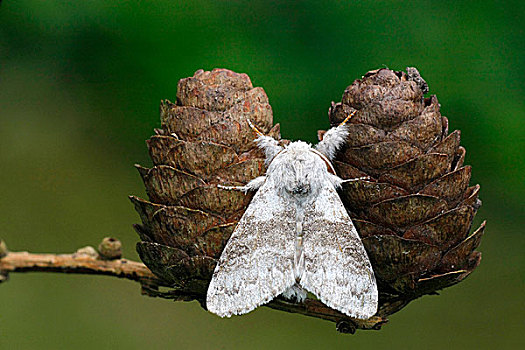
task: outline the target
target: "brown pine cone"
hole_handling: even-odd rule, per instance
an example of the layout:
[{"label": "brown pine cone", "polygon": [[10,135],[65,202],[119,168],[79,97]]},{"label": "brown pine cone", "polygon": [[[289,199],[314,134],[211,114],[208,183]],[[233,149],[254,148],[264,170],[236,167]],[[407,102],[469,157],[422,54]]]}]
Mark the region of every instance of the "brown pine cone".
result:
[{"label": "brown pine cone", "polygon": [[343,178],[370,176],[371,179],[345,183],[341,197],[355,224],[367,250],[377,278],[380,292],[380,315],[385,316],[396,312],[410,301],[424,294],[434,294],[438,290],[459,282],[468,276],[479,264],[482,254],[476,251],[486,223],[469,236],[473,218],[481,203],[478,197],[479,185],[469,187],[471,166],[463,166],[466,150],[460,146],[460,130],[448,134],[448,119],[440,114],[440,106],[436,97],[423,98],[429,87],[415,68],[409,67],[405,73],[384,69],[369,72],[346,89],[340,103],[333,104],[329,111],[330,125],[337,125],[351,113],[356,112],[348,125],[349,133],[347,142],[334,163],[338,175]]},{"label": "brown pine cone", "polygon": [[134,225],[142,241],[138,243],[137,249],[142,260],[154,273],[175,287],[181,298],[187,297],[200,299],[204,296],[215,265],[236,224],[250,201],[251,196],[238,191],[229,191],[218,188],[216,184],[242,185],[265,172],[263,153],[257,149],[253,141],[256,136],[245,120],[249,117],[264,132],[279,139],[279,125],[273,126],[273,113],[263,88],[253,88],[249,76],[222,69],[216,69],[211,72],[197,71],[193,77],[180,80],[178,85],[177,102],[162,101],[160,106],[161,126],[147,142],[153,165],[150,169],[136,165],[142,177],[150,202],[134,196],[130,197],[142,219],[142,225]]},{"label": "brown pine cone", "polygon": [[[481,202],[477,199],[479,186],[468,187],[470,167],[462,167],[466,150],[459,145],[459,130],[448,135],[447,119],[440,115],[436,97],[422,98],[428,87],[415,68],[409,68],[406,73],[383,69],[371,72],[347,88],[340,103],[332,105],[329,112],[330,122],[335,126],[352,112],[357,111],[349,125],[350,137],[334,163],[339,176],[346,178],[368,176],[372,178],[346,184],[340,194],[364,242],[378,280],[380,293],[379,317],[367,323],[349,324],[347,317],[335,311],[320,316],[319,305],[309,300],[302,306],[288,305],[285,309],[337,321],[339,329],[351,331],[355,328],[377,328],[384,321],[384,317],[397,311],[413,299],[459,282],[479,264],[480,253],[474,251],[483,233],[484,224],[471,236],[467,237],[474,214]],[[142,219],[142,225],[134,225],[141,239],[137,246],[141,259],[154,273],[173,287],[172,298],[203,300],[218,257],[252,196],[217,188],[216,184],[242,185],[265,172],[264,157],[252,141],[257,137],[248,126],[246,118],[251,119],[264,132],[279,139],[279,125],[273,126],[272,111],[263,88],[253,88],[248,76],[221,69],[209,72],[197,71],[193,77],[180,80],[178,87],[177,102],[162,101],[161,106],[161,126],[147,143],[154,166],[150,169],[137,166],[145,184],[150,201],[130,197]]]}]

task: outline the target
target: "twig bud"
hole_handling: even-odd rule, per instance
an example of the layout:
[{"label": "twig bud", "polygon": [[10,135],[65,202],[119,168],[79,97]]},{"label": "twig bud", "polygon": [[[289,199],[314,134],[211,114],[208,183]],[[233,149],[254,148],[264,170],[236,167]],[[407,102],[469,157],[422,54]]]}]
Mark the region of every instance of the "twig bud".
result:
[{"label": "twig bud", "polygon": [[110,237],[105,237],[99,245],[98,249],[101,259],[112,260],[121,258],[122,254],[122,249],[121,251],[122,244],[118,239]]},{"label": "twig bud", "polygon": [[87,255],[91,257],[95,258],[99,257],[99,254],[95,248],[91,246],[86,246],[81,248],[80,248],[74,253],[77,255]]},{"label": "twig bud", "polygon": [[2,240],[0,240],[0,259],[6,256],[8,253],[9,252],[7,247],[4,241]]}]

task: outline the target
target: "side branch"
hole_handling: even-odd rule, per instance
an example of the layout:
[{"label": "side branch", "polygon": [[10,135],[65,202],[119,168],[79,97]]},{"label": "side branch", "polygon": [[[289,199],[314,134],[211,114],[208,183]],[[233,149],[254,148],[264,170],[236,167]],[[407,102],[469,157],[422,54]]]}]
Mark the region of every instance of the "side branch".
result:
[{"label": "side branch", "polygon": [[[22,272],[51,272],[102,275],[118,277],[139,282],[142,287],[142,293],[151,297],[158,297],[175,300],[199,300],[204,308],[203,296],[197,291],[180,290],[154,275],[143,263],[121,258],[120,242],[112,238],[105,238],[97,250],[91,247],[85,247],[72,254],[43,254],[24,252],[9,252],[4,242],[0,241],[0,282],[6,281],[9,273]],[[356,329],[380,329],[383,324],[387,322],[386,318],[375,316],[367,320],[360,320],[349,318],[337,311],[330,308],[317,300],[307,299],[302,303],[298,304],[278,298],[265,305],[270,308],[336,322],[338,331],[345,333],[354,333]],[[159,287],[173,287],[168,290],[160,290]]]},{"label": "side branch", "polygon": [[140,282],[141,284],[156,285],[162,286],[167,285],[163,281],[156,277],[144,264],[137,262],[125,259],[104,260],[99,256],[83,253],[63,254],[34,254],[26,252],[6,252],[4,256],[0,258],[0,282],[6,279],[8,274],[12,272],[53,272],[104,275],[113,276]]},{"label": "side branch", "polygon": [[349,333],[354,334],[356,329],[381,330],[382,325],[388,322],[386,318],[378,316],[374,316],[369,319],[365,320],[350,318],[336,310],[330,308],[318,300],[311,299],[307,299],[302,303],[299,304],[288,301],[284,299],[279,298],[271,301],[271,302],[265,305],[271,308],[292,313],[297,313],[312,317],[318,318],[330,321],[335,322],[337,330],[342,333]]},{"label": "side branch", "polygon": [[102,260],[88,255],[66,254],[33,254],[26,252],[12,252],[7,254],[4,258],[0,259],[0,269],[1,273],[17,272],[53,272],[72,273],[102,275],[108,275],[138,281],[142,283],[153,284],[157,284],[161,282],[144,264],[126,259],[108,260]]}]

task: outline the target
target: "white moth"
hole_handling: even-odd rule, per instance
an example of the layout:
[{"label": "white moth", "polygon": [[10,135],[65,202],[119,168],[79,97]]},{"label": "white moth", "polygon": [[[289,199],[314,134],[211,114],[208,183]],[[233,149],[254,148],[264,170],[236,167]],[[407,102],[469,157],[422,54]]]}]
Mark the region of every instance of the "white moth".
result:
[{"label": "white moth", "polygon": [[207,292],[207,310],[222,317],[244,314],[282,294],[286,298],[301,301],[306,298],[306,291],[311,292],[327,305],[351,317],[367,320],[377,312],[378,294],[375,277],[366,252],[355,228],[336,191],[344,181],[353,181],[357,179],[343,180],[336,175],[330,161],[347,137],[346,121],[326,132],[322,141],[314,147],[302,141],[293,142],[285,147],[280,146],[276,140],[259,132],[249,121],[250,125],[260,136],[254,141],[266,152],[267,175],[258,177],[241,187],[218,186],[225,189],[257,191],[231,236],[220,258]]}]

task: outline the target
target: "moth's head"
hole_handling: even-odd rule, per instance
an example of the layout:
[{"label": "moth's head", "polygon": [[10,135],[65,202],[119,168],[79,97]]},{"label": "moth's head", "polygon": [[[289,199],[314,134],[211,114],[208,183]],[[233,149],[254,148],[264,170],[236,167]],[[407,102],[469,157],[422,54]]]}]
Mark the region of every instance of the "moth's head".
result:
[{"label": "moth's head", "polygon": [[270,163],[271,164],[274,160],[278,163],[283,163],[284,166],[297,167],[296,164],[309,171],[309,172],[323,170],[335,174],[335,172],[331,163],[325,155],[318,151],[309,144],[302,141],[295,141],[285,146],[273,158]]},{"label": "moth's head", "polygon": [[276,161],[280,162],[293,163],[301,163],[301,164],[314,162],[316,157],[313,153],[312,154],[313,149],[310,144],[302,141],[296,141],[290,143],[282,148],[281,151],[277,153],[272,162]]},{"label": "moth's head", "polygon": [[286,152],[295,156],[299,156],[304,153],[309,153],[312,149],[311,145],[303,141],[294,141],[285,146],[283,152]]},{"label": "moth's head", "polygon": [[281,186],[283,190],[294,196],[299,197],[308,196],[319,189],[326,176],[329,172],[329,162],[324,155],[314,149],[308,143],[301,141],[297,141],[291,143],[283,148],[271,161],[268,168],[267,175],[275,178]]}]

